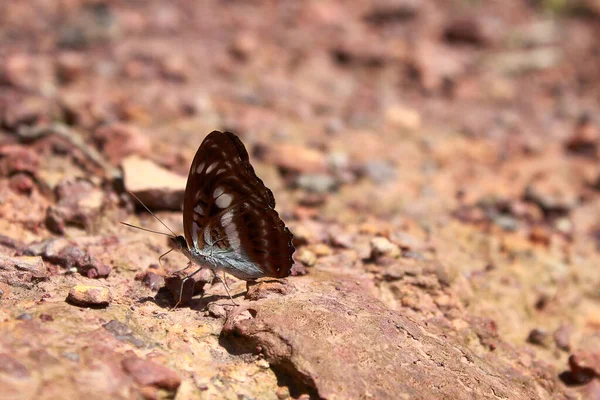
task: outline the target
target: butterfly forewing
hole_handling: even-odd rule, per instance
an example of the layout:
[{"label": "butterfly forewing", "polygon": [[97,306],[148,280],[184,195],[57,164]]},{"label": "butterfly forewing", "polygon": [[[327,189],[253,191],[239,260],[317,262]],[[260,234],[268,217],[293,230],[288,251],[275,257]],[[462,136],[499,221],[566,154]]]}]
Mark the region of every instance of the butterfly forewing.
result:
[{"label": "butterfly forewing", "polygon": [[[294,249],[291,242],[292,235],[274,209],[275,203],[273,194],[256,175],[253,168],[250,164],[248,154],[241,141],[232,133],[214,131],[207,136],[198,150],[190,168],[184,200],[184,231],[188,247],[206,251],[210,250],[210,255],[227,257],[232,252],[238,257],[244,257],[259,267],[264,276],[280,277],[289,275],[292,264],[292,256]],[[235,275],[236,271],[227,271]]]}]

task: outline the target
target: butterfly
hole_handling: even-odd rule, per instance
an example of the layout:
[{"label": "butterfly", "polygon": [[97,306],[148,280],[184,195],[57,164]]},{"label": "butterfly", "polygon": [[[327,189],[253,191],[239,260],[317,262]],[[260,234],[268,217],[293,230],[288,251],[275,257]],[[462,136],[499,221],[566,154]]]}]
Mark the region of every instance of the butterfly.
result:
[{"label": "butterfly", "polygon": [[275,200],[272,192],[256,174],[250,162],[248,153],[240,139],[231,132],[214,131],[208,134],[198,149],[191,165],[184,195],[183,214],[184,236],[170,235],[171,250],[179,251],[189,259],[191,265],[198,265],[198,269],[183,280],[189,279],[203,268],[209,268],[222,280],[231,299],[225,280],[219,277],[218,272],[228,273],[239,279],[249,281],[264,277],[284,278],[290,275],[293,264],[292,256],[295,250],[292,242],[293,236],[275,209]]}]

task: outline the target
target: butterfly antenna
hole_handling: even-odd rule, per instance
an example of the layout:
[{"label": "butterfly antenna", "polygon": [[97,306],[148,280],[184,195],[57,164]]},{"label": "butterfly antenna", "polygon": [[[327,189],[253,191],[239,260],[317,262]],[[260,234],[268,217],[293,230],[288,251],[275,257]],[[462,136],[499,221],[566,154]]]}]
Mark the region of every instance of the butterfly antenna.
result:
[{"label": "butterfly antenna", "polygon": [[124,222],[121,221],[120,223],[129,227],[145,231],[149,232],[163,235],[167,236],[172,237],[172,235],[162,232],[152,230],[144,228],[137,226]]},{"label": "butterfly antenna", "polygon": [[170,232],[175,237],[179,236],[176,234],[162,221],[142,202],[133,192],[129,192],[129,194],[133,196],[144,208]]}]

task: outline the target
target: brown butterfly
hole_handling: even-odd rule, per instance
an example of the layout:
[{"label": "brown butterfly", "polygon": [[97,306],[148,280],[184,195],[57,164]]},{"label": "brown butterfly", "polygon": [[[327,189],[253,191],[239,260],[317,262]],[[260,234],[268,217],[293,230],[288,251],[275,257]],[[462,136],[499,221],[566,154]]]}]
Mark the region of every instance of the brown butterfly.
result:
[{"label": "brown butterfly", "polygon": [[180,251],[194,264],[201,267],[185,279],[190,278],[204,267],[211,269],[219,279],[218,272],[224,272],[246,281],[264,277],[282,278],[290,275],[293,262],[292,255],[295,251],[292,241],[293,236],[275,210],[275,200],[271,191],[256,174],[249,160],[248,154],[242,142],[234,133],[213,131],[202,142],[191,165],[184,196],[183,221],[185,237],[173,235],[170,240],[173,249]]}]

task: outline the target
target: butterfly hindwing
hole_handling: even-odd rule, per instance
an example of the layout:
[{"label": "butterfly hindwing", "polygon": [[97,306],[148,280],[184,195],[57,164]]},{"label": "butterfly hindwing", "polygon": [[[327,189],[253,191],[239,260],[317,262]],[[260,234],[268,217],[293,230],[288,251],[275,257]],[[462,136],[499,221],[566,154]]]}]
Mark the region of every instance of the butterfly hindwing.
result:
[{"label": "butterfly hindwing", "polygon": [[[187,244],[198,251],[208,251],[207,246],[215,257],[227,257],[229,253],[255,264],[264,272],[264,276],[280,277],[289,275],[292,264],[292,255],[294,251],[291,234],[275,210],[275,201],[272,193],[256,175],[249,161],[249,156],[242,142],[232,133],[214,131],[207,136],[198,150],[190,168],[184,200],[184,231]],[[236,271],[227,271],[235,275]]]}]

